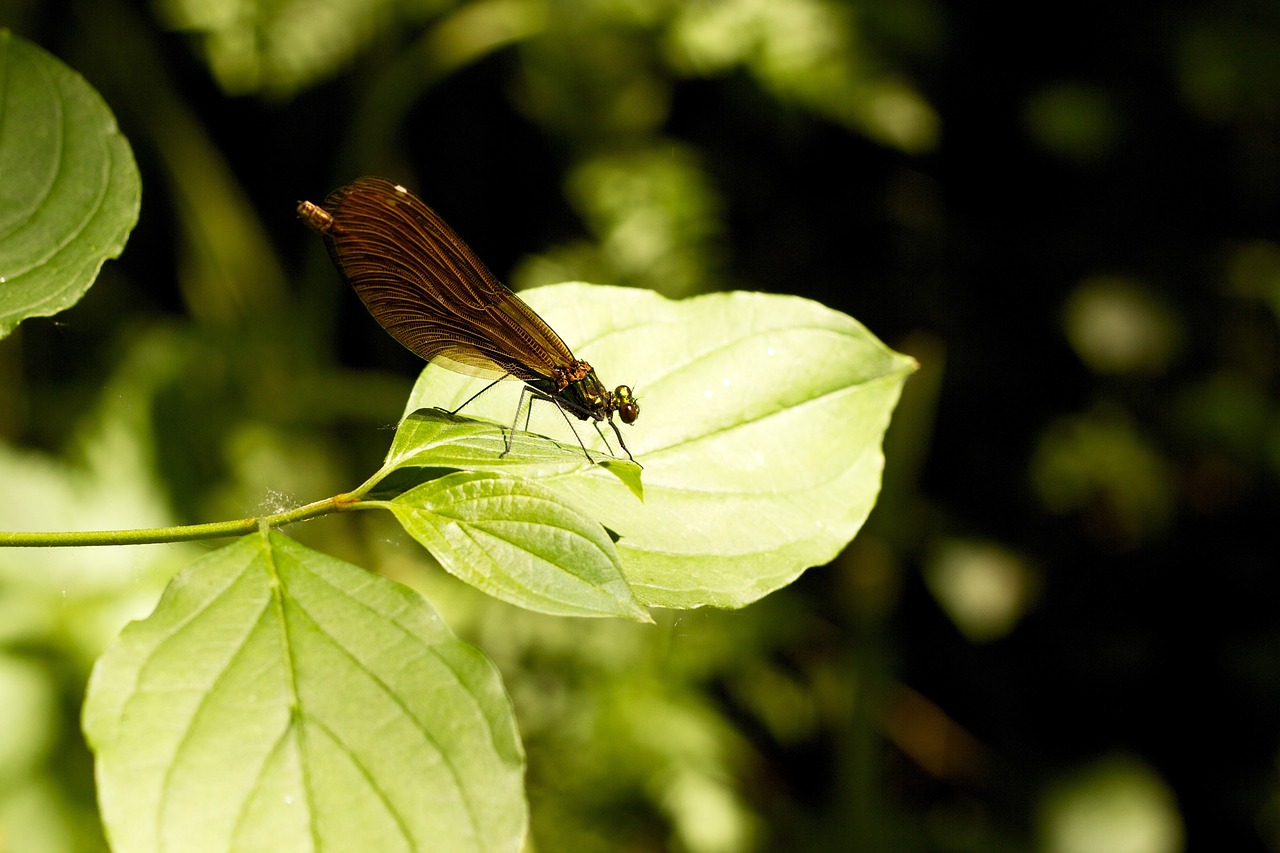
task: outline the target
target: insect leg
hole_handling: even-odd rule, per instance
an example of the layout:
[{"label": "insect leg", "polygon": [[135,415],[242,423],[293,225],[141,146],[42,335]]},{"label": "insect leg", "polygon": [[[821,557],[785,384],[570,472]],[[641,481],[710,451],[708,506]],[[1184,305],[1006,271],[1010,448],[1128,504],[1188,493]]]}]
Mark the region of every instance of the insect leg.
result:
[{"label": "insect leg", "polygon": [[512,449],[515,433],[523,410],[525,417],[524,431],[528,433],[529,423],[531,417],[532,403],[533,398],[538,392],[529,385],[523,384],[521,393],[511,427],[509,432],[504,432],[505,448],[499,458],[506,456]]},{"label": "insect leg", "polygon": [[481,395],[486,392],[505,379],[506,375],[486,385],[453,410],[448,413],[451,415],[455,415]]},{"label": "insect leg", "polygon": [[[618,427],[611,417],[608,420],[609,424],[617,436],[620,446],[627,455],[631,462],[635,462],[635,459],[627,447],[620,431]],[[637,461],[636,465],[641,465]],[[598,424],[596,429],[599,430]]]}]

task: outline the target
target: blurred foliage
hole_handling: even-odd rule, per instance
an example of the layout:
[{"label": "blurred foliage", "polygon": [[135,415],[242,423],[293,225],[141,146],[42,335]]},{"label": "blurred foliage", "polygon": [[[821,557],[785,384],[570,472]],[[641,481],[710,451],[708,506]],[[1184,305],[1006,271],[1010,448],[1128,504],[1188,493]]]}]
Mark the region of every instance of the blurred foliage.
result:
[{"label": "blurred foliage", "polygon": [[988,642],[1008,635],[1020,620],[1033,606],[1037,584],[1036,574],[1023,558],[994,543],[948,540],[940,544],[925,567],[924,579],[934,597],[960,632],[973,642]]},{"label": "blurred foliage", "polygon": [[1163,457],[1121,413],[1098,412],[1064,418],[1046,430],[1031,464],[1030,474],[1040,503],[1051,512],[1078,513],[1087,520],[1086,530],[1100,541],[1125,549],[1165,533],[1173,514],[1172,472]]},{"label": "blurred foliage", "polygon": [[707,181],[706,173],[690,152],[668,144],[660,150],[619,152],[594,158],[581,164],[567,177],[566,196],[582,216],[591,237],[551,251],[529,261],[513,273],[513,284],[520,288],[577,279],[658,285],[670,296],[697,294],[716,273],[715,242],[721,222],[717,195]]},{"label": "blurred foliage", "polygon": [[[1263,1],[1050,9],[1033,32],[979,9],[927,0],[880,4],[856,0],[479,0],[239,0],[233,1],[3,0],[0,21],[75,67],[104,96],[137,154],[145,188],[139,229],[81,304],[53,321],[28,321],[0,345],[0,529],[93,528],[210,520],[322,497],[359,482],[380,460],[417,368],[340,287],[320,246],[293,219],[293,205],[370,172],[416,187],[502,275],[522,284],[569,278],[652,287],[674,296],[733,286],[807,295],[850,313],[921,363],[890,430],[884,491],[866,529],[833,565],[742,611],[668,614],[659,628],[548,619],[480,598],[428,564],[414,545],[379,520],[335,518],[290,531],[312,545],[423,589],[451,625],[494,657],[513,696],[527,744],[535,850],[729,850],[1280,849],[1280,641],[1274,516],[1280,493],[1280,6]],[[88,665],[123,621],[149,609],[162,582],[202,546],[0,554],[0,688],[11,732],[0,740],[0,850],[97,850],[90,764],[75,722]]]},{"label": "blurred foliage", "polygon": [[1090,763],[1050,786],[1041,807],[1039,821],[1042,849],[1049,853],[1157,853],[1180,848],[1184,842],[1183,831],[1172,792],[1160,778],[1141,762],[1126,756],[1109,756]]}]

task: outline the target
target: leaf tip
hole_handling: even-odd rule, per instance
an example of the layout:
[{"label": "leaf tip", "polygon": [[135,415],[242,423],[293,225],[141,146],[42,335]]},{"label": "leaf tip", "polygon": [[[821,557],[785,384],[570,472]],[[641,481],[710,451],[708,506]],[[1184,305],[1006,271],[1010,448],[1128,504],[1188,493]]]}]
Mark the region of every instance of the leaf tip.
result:
[{"label": "leaf tip", "polygon": [[642,476],[642,467],[634,461],[610,458],[599,461],[595,464],[617,477],[643,504],[644,500]]},{"label": "leaf tip", "polygon": [[631,620],[639,623],[653,625],[657,623],[647,609],[637,604],[635,611],[627,615]]}]

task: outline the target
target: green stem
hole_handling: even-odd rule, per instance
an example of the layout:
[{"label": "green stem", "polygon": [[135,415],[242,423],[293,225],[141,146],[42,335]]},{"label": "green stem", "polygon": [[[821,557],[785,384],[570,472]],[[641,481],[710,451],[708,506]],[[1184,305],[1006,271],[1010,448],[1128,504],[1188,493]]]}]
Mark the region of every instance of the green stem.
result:
[{"label": "green stem", "polygon": [[362,487],[355,492],[338,495],[284,512],[229,521],[200,524],[129,530],[69,532],[29,532],[20,533],[0,532],[0,547],[52,547],[128,545],[166,543],[244,535],[260,529],[263,524],[273,528],[321,516],[336,511],[345,511],[362,507]]}]

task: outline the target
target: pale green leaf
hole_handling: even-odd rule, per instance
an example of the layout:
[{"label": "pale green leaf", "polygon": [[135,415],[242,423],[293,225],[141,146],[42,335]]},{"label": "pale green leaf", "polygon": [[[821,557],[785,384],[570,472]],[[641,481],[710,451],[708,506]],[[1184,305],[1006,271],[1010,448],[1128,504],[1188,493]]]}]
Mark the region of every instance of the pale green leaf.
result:
[{"label": "pale green leaf", "polygon": [[528,479],[482,472],[457,472],[418,485],[386,503],[406,530],[425,546],[448,571],[493,596],[532,610],[563,616],[622,616],[640,621],[651,621],[646,611],[637,604],[624,578],[614,544],[604,529],[587,514],[565,503],[564,498]]},{"label": "pale green leaf", "polygon": [[493,666],[479,651],[455,638],[421,597],[402,586],[306,548],[279,534],[253,535],[200,559],[174,578],[151,617],[129,625],[94,668],[84,713],[84,729],[95,754],[101,812],[116,853],[164,850],[380,850],[516,851],[524,835],[528,815],[522,792],[523,756],[508,700]]},{"label": "pale green leaf", "polygon": [[[542,472],[538,481],[589,512],[615,535],[625,577],[641,604],[671,607],[742,606],[788,584],[807,568],[828,562],[845,547],[864,522],[878,494],[883,463],[881,441],[905,379],[915,369],[914,361],[889,349],[852,318],[803,298],[752,293],[720,293],[673,302],[649,291],[562,284],[521,294],[608,385],[631,384],[641,404],[640,418],[624,430],[629,448],[643,466],[644,502],[597,466]],[[411,395],[409,411],[431,405],[453,410],[483,386],[481,382],[428,365]],[[510,424],[519,394],[518,382],[503,382],[470,403],[462,413]],[[576,445],[562,414],[553,405],[535,403],[530,430]],[[604,445],[594,430],[579,426],[577,433],[592,451]]]},{"label": "pale green leaf", "polygon": [[505,441],[511,427],[457,415],[435,408],[408,412],[399,425],[382,470],[387,473],[408,468],[454,468],[514,473],[529,478],[538,478],[580,470],[594,463],[620,479],[638,498],[642,497],[641,468],[632,461],[594,452],[589,460],[581,445],[564,443],[521,431],[514,433],[509,452]]},{"label": "pale green leaf", "polygon": [[105,103],[81,76],[44,51],[4,30],[0,30],[0,338],[8,334],[24,318],[53,315],[75,304],[93,283],[104,260],[119,256],[138,217],[141,184],[132,152]]}]

